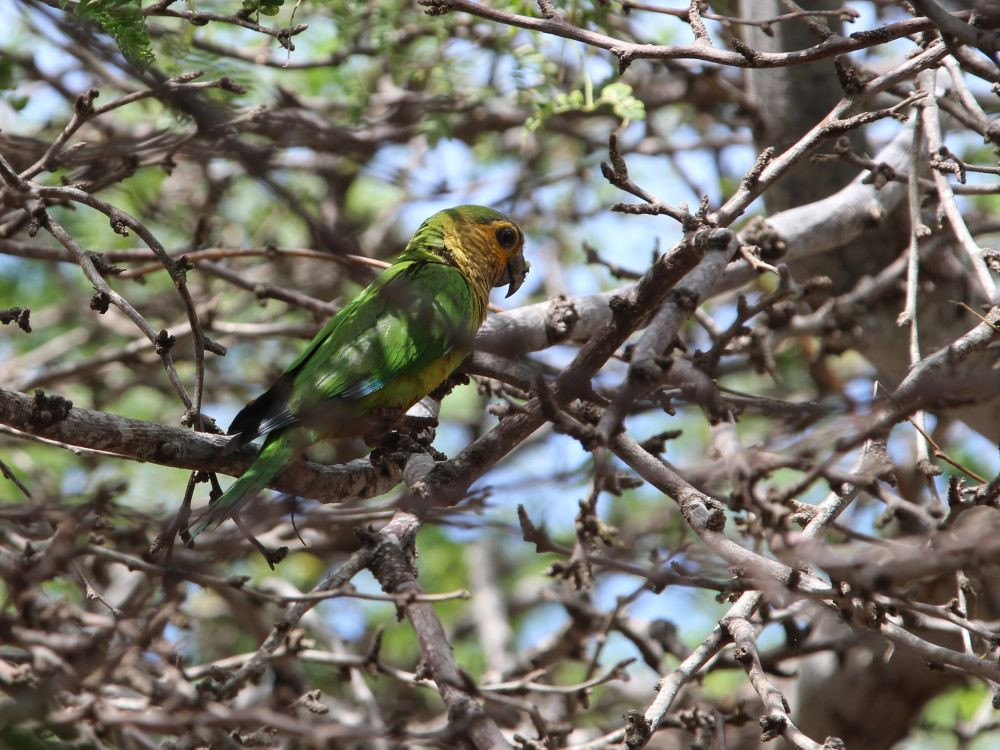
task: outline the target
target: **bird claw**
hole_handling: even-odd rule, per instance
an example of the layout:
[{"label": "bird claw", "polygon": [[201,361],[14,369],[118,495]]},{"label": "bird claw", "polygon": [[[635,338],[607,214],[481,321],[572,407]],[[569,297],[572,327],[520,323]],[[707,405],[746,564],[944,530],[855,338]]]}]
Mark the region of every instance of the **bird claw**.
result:
[{"label": "bird claw", "polygon": [[406,436],[418,443],[428,444],[433,438],[433,431],[426,439],[423,435],[437,427],[439,421],[435,418],[409,415],[405,414],[399,409],[380,408],[373,411],[368,417],[369,425],[363,435],[366,445],[375,448],[398,444],[401,436]]},{"label": "bird claw", "polygon": [[435,417],[424,417],[420,416],[404,415],[400,422],[400,428],[405,431],[414,435],[415,439],[419,440],[418,433],[427,430],[433,430],[438,426],[439,422]]},{"label": "bird claw", "polygon": [[[402,467],[409,456],[415,453],[428,453],[436,460],[442,460],[446,457],[430,445],[430,437],[426,432],[415,434],[398,431],[393,431],[377,436],[369,445],[373,446],[369,459],[373,466],[386,470],[391,466]],[[420,417],[408,417],[405,419],[422,420],[418,423],[423,427],[427,427],[429,422],[437,423],[435,419]]]}]

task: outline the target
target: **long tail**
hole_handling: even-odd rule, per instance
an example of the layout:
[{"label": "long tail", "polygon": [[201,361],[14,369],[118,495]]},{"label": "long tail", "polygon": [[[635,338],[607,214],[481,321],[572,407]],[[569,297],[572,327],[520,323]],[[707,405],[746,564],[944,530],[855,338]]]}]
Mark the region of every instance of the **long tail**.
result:
[{"label": "long tail", "polygon": [[239,477],[211,507],[205,517],[195,526],[190,535],[193,540],[208,527],[221,522],[236,513],[243,504],[257,495],[284,469],[294,456],[294,442],[291,435],[286,432],[278,434],[272,433],[265,442],[259,454],[243,475]]}]

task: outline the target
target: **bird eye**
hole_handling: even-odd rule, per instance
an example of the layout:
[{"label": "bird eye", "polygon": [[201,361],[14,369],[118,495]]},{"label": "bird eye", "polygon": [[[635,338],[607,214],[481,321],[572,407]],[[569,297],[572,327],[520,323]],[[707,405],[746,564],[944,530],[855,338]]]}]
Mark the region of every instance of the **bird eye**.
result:
[{"label": "bird eye", "polygon": [[495,234],[497,240],[501,247],[508,250],[514,247],[517,241],[517,234],[515,230],[508,225],[497,230]]}]

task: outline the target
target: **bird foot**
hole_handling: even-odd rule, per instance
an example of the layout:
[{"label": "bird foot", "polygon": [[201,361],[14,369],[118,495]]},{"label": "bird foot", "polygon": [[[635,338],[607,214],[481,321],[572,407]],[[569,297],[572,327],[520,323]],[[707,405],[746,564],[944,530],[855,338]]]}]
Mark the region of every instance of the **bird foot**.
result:
[{"label": "bird foot", "polygon": [[427,445],[434,439],[433,431],[438,424],[437,418],[407,415],[398,409],[377,409],[368,415],[369,425],[363,436],[367,445],[371,447],[379,447],[388,441],[399,440],[399,438],[390,436],[406,435],[420,444]]},{"label": "bird foot", "polygon": [[[427,433],[421,433],[415,436],[406,432],[392,431],[379,436],[374,442],[368,443],[374,447],[369,456],[372,465],[387,469],[390,464],[402,466],[410,455],[417,453],[428,453],[437,461],[444,460],[448,457],[432,447],[429,440],[425,438]],[[413,418],[433,422],[437,421],[427,418]]]}]

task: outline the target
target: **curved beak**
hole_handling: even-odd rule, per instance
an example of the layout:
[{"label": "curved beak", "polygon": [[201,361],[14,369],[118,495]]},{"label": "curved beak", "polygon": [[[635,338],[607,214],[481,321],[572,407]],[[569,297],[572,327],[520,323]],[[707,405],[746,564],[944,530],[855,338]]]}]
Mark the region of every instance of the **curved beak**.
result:
[{"label": "curved beak", "polygon": [[525,260],[522,252],[518,251],[512,255],[505,266],[502,274],[495,285],[497,288],[508,284],[508,290],[504,298],[508,298],[512,295],[521,287],[530,268],[530,264]]}]

